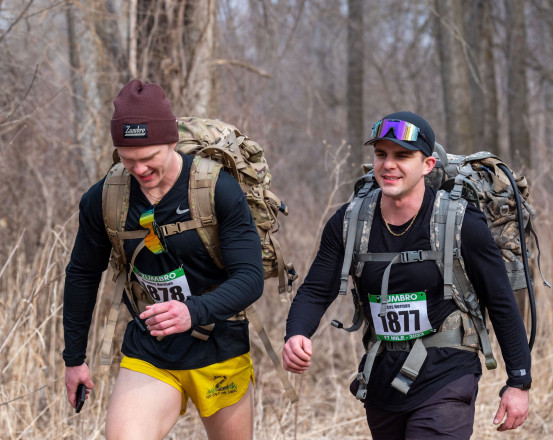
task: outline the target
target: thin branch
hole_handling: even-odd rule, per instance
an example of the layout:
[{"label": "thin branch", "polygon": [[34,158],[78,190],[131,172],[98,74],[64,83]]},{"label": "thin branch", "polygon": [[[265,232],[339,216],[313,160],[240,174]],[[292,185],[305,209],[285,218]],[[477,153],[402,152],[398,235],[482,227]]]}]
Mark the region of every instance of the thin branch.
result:
[{"label": "thin branch", "polygon": [[22,395],[19,396],[10,400],[3,402],[0,403],[0,407],[6,405],[7,405],[15,401],[28,397],[37,392],[55,383],[64,378],[64,376],[61,376],[51,381],[32,391],[26,394]]},{"label": "thin branch", "polygon": [[35,0],[30,0],[29,2],[24,8],[18,17],[12,22],[8,28],[0,37],[0,44],[2,41],[12,29],[23,17],[34,1]]},{"label": "thin branch", "polygon": [[213,62],[213,64],[218,65],[229,65],[236,66],[257,74],[258,75],[265,78],[272,78],[271,74],[264,70],[256,67],[248,63],[242,61],[236,60],[222,59],[218,59]]},{"label": "thin branch", "polygon": [[31,82],[26,91],[22,99],[21,100],[7,117],[0,121],[0,126],[4,124],[17,110],[25,100],[30,92],[37,77],[37,75],[39,66],[37,63]]}]

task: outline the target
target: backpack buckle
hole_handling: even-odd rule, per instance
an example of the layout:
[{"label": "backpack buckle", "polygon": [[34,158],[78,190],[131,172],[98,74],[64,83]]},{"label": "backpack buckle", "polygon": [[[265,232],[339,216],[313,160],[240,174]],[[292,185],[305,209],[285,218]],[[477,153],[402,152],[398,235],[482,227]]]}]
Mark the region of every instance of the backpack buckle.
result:
[{"label": "backpack buckle", "polygon": [[403,263],[407,263],[423,261],[424,259],[422,250],[418,250],[416,251],[404,251],[400,253],[400,262]]}]

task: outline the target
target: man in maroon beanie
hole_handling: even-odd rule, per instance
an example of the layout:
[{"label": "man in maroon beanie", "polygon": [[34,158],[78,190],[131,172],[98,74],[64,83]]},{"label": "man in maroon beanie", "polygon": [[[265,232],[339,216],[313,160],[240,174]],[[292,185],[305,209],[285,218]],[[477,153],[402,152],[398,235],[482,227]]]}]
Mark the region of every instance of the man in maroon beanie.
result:
[{"label": "man in maroon beanie", "polygon": [[[259,298],[263,288],[263,275],[259,237],[244,195],[237,181],[222,171],[215,186],[215,206],[222,257],[226,267],[222,270],[212,261],[195,228],[165,237],[158,226],[191,220],[188,197],[189,176],[193,157],[175,151],[178,134],[176,119],[161,87],[156,84],[145,84],[135,79],[126,84],[115,99],[111,128],[113,142],[123,165],[131,176],[128,211],[124,231],[148,230],[148,235],[143,239],[125,240],[124,249],[133,284],[147,295],[150,303],[127,326],[121,350],[124,355],[109,406],[106,422],[106,439],[160,439],[166,436],[186,410],[188,398],[194,403],[202,419],[209,439],[253,439],[253,369],[249,354],[248,321],[230,319]],[[65,344],[63,355],[66,367],[65,381],[69,401],[75,408],[78,384],[85,385],[87,395],[94,387],[86,360],[87,338],[102,272],[107,268],[112,246],[105,228],[102,210],[102,194],[105,176],[84,194],[80,203],[79,228],[66,274],[63,317]],[[215,325],[206,341],[195,336],[197,327]]]}]

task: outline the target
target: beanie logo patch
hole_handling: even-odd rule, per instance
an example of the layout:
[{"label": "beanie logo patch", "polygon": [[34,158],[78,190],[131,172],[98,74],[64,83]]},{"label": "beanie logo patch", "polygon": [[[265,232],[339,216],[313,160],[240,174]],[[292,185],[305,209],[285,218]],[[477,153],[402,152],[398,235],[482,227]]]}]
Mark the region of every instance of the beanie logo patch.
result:
[{"label": "beanie logo patch", "polygon": [[123,138],[148,138],[147,129],[147,124],[123,124]]}]

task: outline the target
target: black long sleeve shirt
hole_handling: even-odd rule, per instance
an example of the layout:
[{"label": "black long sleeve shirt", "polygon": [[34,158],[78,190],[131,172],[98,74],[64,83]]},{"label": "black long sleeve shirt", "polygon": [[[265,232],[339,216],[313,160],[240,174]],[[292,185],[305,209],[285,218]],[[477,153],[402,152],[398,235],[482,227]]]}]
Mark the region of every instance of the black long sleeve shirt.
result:
[{"label": "black long sleeve shirt", "polygon": [[[215,205],[221,250],[225,269],[218,268],[210,257],[195,229],[166,237],[168,252],[155,255],[145,247],[137,254],[135,266],[139,273],[148,276],[163,276],[176,270],[185,275],[190,294],[185,302],[191,314],[192,326],[216,323],[208,342],[191,337],[191,331],[170,335],[160,341],[141,331],[133,320],[128,323],[123,342],[122,351],[125,355],[141,359],[163,369],[195,369],[249,352],[248,321],[227,321],[228,318],[243,310],[261,296],[264,282],[259,237],[244,195],[236,180],[222,170],[215,187]],[[87,338],[102,272],[107,268],[111,246],[104,227],[101,201],[104,178],[84,193],[80,203],[79,228],[69,264],[66,269],[63,321],[66,346],[63,355],[67,366],[82,365],[86,356]],[[154,216],[157,224],[162,225],[191,219],[188,209],[188,185],[192,156],[183,155],[183,169],[176,183],[155,207]],[[137,181],[131,177],[130,205],[124,230],[142,229],[139,223],[140,214],[153,207],[141,191]],[[141,239],[125,241],[125,249],[128,262]],[[219,284],[216,289],[202,295],[205,291]]]},{"label": "black long sleeve shirt", "polygon": [[[487,227],[485,217],[476,207],[469,205],[464,217],[461,238],[462,243],[461,250],[467,273],[481,301],[487,308],[505,360],[509,385],[530,382],[530,354],[523,324],[500,253]],[[367,389],[367,401],[384,409],[395,411],[407,410],[419,404],[446,384],[466,374],[481,374],[481,365],[476,353],[450,348],[427,348],[428,356],[408,394],[404,395],[390,386],[406,358],[408,352],[384,350],[375,360]],[[323,315],[338,293],[341,269],[344,257],[343,228],[344,215],[347,205],[343,205],[328,221],[323,232],[318,253],[305,280],[292,303],[287,322],[286,339],[294,335],[313,336]],[[408,264],[399,264],[392,267],[389,283],[389,294],[425,292],[428,306],[428,317],[433,329],[438,328],[457,307],[452,300],[443,300],[443,279],[436,264],[432,260]],[[430,219],[436,192],[427,186],[421,209],[414,223],[406,234],[399,237],[392,236],[386,229],[379,209],[375,211],[369,242],[369,252],[397,252],[409,250],[430,250]],[[358,281],[359,293],[363,301],[365,316],[370,317],[367,295],[379,295],[384,270],[388,263],[378,262],[367,262]],[[515,371],[526,370],[526,376],[517,376]],[[401,225],[395,232],[404,231],[407,225]]]}]

